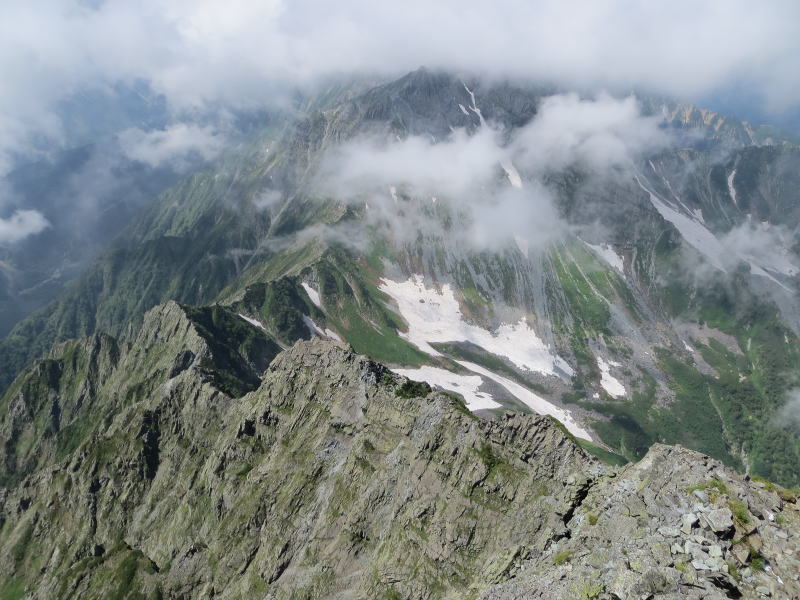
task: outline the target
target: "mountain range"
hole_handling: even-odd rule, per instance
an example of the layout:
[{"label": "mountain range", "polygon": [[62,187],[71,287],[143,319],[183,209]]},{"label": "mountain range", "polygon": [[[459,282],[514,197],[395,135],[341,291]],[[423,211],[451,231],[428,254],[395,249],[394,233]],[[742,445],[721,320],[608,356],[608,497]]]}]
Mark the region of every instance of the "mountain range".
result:
[{"label": "mountain range", "polygon": [[[800,151],[788,135],[647,93],[615,98],[419,69],[397,80],[338,83],[265,120],[246,140],[187,174],[165,172],[143,182],[132,164],[119,207],[97,221],[91,252],[62,236],[30,265],[88,264],[38,297],[35,311],[3,308],[7,335],[0,342],[0,469],[0,576],[6,597],[162,597],[536,598],[730,597],[798,594],[798,498],[789,488],[800,484],[798,251]],[[23,169],[16,177],[21,188],[32,189]]]}]

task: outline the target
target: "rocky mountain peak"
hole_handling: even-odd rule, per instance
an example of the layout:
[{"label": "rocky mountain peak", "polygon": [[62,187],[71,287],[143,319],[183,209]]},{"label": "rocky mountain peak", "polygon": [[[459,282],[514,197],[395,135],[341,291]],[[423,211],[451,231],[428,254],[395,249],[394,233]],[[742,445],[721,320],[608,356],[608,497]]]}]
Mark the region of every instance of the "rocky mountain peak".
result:
[{"label": "rocky mountain peak", "polygon": [[[275,356],[253,390],[234,401],[206,374],[211,368],[226,371],[226,354],[215,349],[221,342],[202,329],[229,318],[168,303],[147,314],[145,330],[117,364],[96,370],[92,413],[77,415],[72,426],[86,433],[64,449],[58,432],[50,434],[58,448],[10,483],[0,501],[1,580],[32,598],[103,597],[130,590],[162,597],[199,598],[248,596],[334,598],[441,598],[466,595],[492,598],[567,597],[586,588],[597,598],[633,597],[647,589],[657,598],[697,597],[720,598],[766,590],[776,595],[796,589],[798,514],[794,495],[748,481],[709,458],[681,448],[656,445],[641,462],[615,470],[591,458],[549,417],[506,413],[493,420],[477,419],[459,400],[402,377],[340,343],[320,340],[302,341]],[[206,358],[175,373],[168,369],[188,350]],[[91,354],[93,343],[75,343],[78,363]],[[6,438],[5,447],[19,449],[21,438]],[[263,330],[237,316],[246,329]]]}]

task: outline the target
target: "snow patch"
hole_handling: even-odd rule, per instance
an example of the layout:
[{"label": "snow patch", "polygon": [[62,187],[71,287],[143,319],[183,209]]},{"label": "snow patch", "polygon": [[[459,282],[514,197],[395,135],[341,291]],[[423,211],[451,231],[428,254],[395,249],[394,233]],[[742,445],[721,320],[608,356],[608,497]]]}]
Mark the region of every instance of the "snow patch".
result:
[{"label": "snow patch", "polygon": [[469,108],[478,116],[481,127],[485,125],[485,121],[480,109],[477,107],[474,93],[468,88],[466,84],[462,82],[462,84],[469,95],[471,99],[471,104]]},{"label": "snow patch", "polygon": [[556,406],[515,382],[494,373],[477,364],[458,360],[458,364],[468,369],[494,381],[503,387],[510,393],[538,414],[549,415],[559,420],[567,429],[571,433],[576,436],[591,441],[591,436],[584,428],[580,427],[569,412]]},{"label": "snow patch", "polygon": [[[769,279],[786,290],[791,292],[765,269],[785,275],[792,276],[797,273],[797,269],[789,259],[786,252],[780,254],[776,253],[771,256],[768,264],[754,256],[725,248],[719,240],[701,222],[679,212],[665,202],[644,186],[636,176],[637,184],[649,195],[651,202],[664,219],[672,223],[687,242],[701,253],[708,258],[710,263],[719,270],[725,271],[724,262],[729,256],[733,252],[736,257],[749,263],[751,269],[751,273]],[[729,175],[730,186],[733,180]]]},{"label": "snow patch", "polygon": [[463,104],[459,103],[458,105],[460,109],[463,114],[468,116],[470,115],[469,111],[465,108]]},{"label": "snow patch", "polygon": [[320,337],[325,337],[325,333],[309,316],[303,315],[302,317],[305,324],[309,330],[312,335],[316,335]]},{"label": "snow patch", "polygon": [[448,283],[441,286],[441,291],[425,287],[423,276],[415,275],[407,280],[398,282],[383,278],[379,289],[393,298],[398,305],[401,315],[408,324],[408,331],[399,335],[431,356],[442,356],[429,344],[440,342],[470,342],[493,354],[507,358],[518,368],[551,375],[562,373],[572,377],[573,371],[567,362],[552,352],[529,325],[524,317],[514,324],[502,324],[493,332],[465,322],[452,288]]},{"label": "snow patch", "polygon": [[761,267],[753,262],[749,260],[748,261],[750,268],[750,272],[755,275],[758,275],[766,278],[772,281],[782,288],[786,291],[792,293],[792,291],[788,287],[783,284]]},{"label": "snow patch", "polygon": [[237,313],[242,319],[253,325],[262,329],[262,330],[266,330],[263,324],[256,320],[252,318],[246,316],[240,313]]},{"label": "snow patch", "polygon": [[423,381],[433,386],[460,394],[464,399],[469,410],[473,411],[500,407],[501,405],[493,400],[489,393],[478,391],[483,384],[482,378],[477,375],[460,375],[440,368],[429,366],[423,366],[417,369],[392,369],[397,373],[416,381]]},{"label": "snow patch", "polygon": [[624,275],[624,261],[622,256],[616,253],[616,251],[608,244],[595,245],[584,242],[587,246],[593,250],[601,259]]},{"label": "snow patch", "polygon": [[667,204],[642,184],[638,177],[636,177],[637,184],[648,194],[653,205],[663,218],[673,224],[687,242],[705,256],[713,266],[721,271],[725,271],[722,259],[725,253],[723,246],[711,232],[699,222],[679,212]]},{"label": "snow patch", "polygon": [[328,328],[327,327],[324,331],[327,336],[328,337],[337,341],[341,342],[343,341],[341,337],[335,332]]},{"label": "snow patch", "polygon": [[309,297],[312,301],[318,308],[322,308],[321,299],[318,291],[312,288],[308,283],[304,282],[301,284],[304,289]]},{"label": "snow patch", "polygon": [[734,184],[734,178],[736,174],[736,169],[733,169],[731,173],[727,176],[727,183],[729,194],[735,205],[738,207],[738,201]]},{"label": "snow patch", "polygon": [[395,186],[390,186],[389,190],[392,198],[396,205],[398,202],[397,190]]},{"label": "snow patch", "polygon": [[529,255],[529,240],[518,235],[514,235],[514,240],[518,248],[523,255],[527,258]]},{"label": "snow patch", "polygon": [[320,337],[326,337],[342,342],[341,337],[333,331],[327,328],[323,330],[310,316],[303,315],[303,320],[312,335],[316,335]]},{"label": "snow patch", "polygon": [[766,256],[761,257],[746,253],[741,253],[741,258],[745,260],[758,270],[757,274],[769,277],[771,276],[763,272],[764,269],[791,277],[795,276],[798,272],[797,267],[793,264],[789,258],[789,251],[784,247],[776,247],[774,252]]},{"label": "snow patch", "polygon": [[601,372],[601,385],[608,394],[614,398],[618,398],[626,394],[626,390],[623,384],[617,379],[611,375],[610,370],[611,366],[617,367],[621,364],[609,360],[607,363],[602,357],[596,357],[597,364]]},{"label": "snow patch", "polygon": [[685,341],[683,341],[683,344],[686,350],[693,353],[696,351]]},{"label": "snow patch", "polygon": [[510,162],[501,162],[501,165],[511,185],[516,188],[522,188],[522,182],[521,177],[519,173],[512,163]]}]

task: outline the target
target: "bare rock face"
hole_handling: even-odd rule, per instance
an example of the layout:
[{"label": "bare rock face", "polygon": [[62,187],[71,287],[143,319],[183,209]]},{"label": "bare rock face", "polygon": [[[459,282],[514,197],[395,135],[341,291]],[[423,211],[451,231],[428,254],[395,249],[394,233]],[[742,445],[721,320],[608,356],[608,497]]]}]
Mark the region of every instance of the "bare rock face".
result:
[{"label": "bare rock face", "polygon": [[798,552],[800,548],[800,508],[795,497],[742,478],[713,459],[679,447],[655,445],[643,460],[596,480],[567,525],[569,534],[550,547],[547,553],[526,564],[516,578],[480,596],[486,600],[506,600],[528,598],[754,598],[758,597],[795,598],[800,594]]},{"label": "bare rock face", "polygon": [[[229,383],[224,375],[210,376],[215,366],[203,330],[175,304],[157,310],[158,317],[120,361],[126,371],[111,369],[98,377],[114,386],[98,385],[97,405],[116,402],[114,411],[70,454],[30,473],[19,485],[7,489],[2,501],[1,567],[4,579],[39,598],[109,596],[119,591],[139,589],[170,597],[289,597],[301,593],[316,597],[377,597],[388,594],[419,598],[477,591],[512,574],[522,560],[539,552],[565,532],[563,520],[591,476],[602,469],[545,417],[510,414],[493,422],[479,421],[456,399],[416,386],[335,342],[302,342],[276,358],[255,390],[235,400],[218,388]],[[118,401],[140,388],[142,381],[150,382],[146,394],[126,404]],[[197,357],[189,362],[187,349]]]},{"label": "bare rock face", "polygon": [[[793,496],[756,485],[702,455],[675,447],[657,446],[639,463],[615,471],[594,461],[550,418],[508,413],[490,421],[476,419],[459,400],[410,382],[336,342],[301,342],[276,356],[254,384],[251,375],[271,358],[272,341],[245,320],[170,304],[149,312],[141,335],[132,345],[118,348],[110,342],[70,345],[50,356],[62,378],[36,379],[44,362],[31,367],[2,399],[2,424],[21,435],[3,438],[5,457],[15,457],[0,495],[0,593],[31,598],[115,597],[190,598],[569,598],[790,597],[798,595],[798,514]],[[70,420],[56,429],[40,427],[56,400],[69,408]],[[68,365],[91,365],[91,386],[77,394],[83,371]],[[37,452],[30,452],[31,431],[41,436]]]}]

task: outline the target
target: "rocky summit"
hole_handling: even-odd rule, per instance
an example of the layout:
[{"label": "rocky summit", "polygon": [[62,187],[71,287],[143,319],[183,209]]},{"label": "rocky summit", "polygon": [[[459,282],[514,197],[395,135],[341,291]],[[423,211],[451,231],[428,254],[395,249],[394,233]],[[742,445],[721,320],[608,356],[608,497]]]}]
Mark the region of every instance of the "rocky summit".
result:
[{"label": "rocky summit", "polygon": [[768,482],[750,480],[711,458],[680,447],[655,444],[640,462],[612,468],[589,455],[560,424],[548,417],[506,412],[491,420],[475,417],[459,399],[412,381],[334,341],[300,341],[284,352],[265,330],[223,307],[191,308],[171,302],[148,311],[140,333],[130,343],[99,335],[59,345],[21,374],[4,395],[1,405],[0,598],[343,598],[520,600],[524,598],[800,598],[800,505],[795,495]]}]

